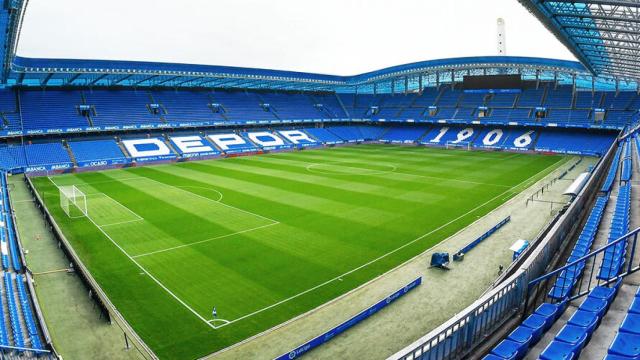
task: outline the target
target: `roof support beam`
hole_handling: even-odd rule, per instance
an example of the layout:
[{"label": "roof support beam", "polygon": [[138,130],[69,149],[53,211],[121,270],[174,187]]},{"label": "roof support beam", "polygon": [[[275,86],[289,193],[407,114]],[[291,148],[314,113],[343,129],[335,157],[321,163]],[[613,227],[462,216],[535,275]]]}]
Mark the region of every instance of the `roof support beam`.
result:
[{"label": "roof support beam", "polygon": [[140,84],[150,80],[159,76],[160,75],[152,75],[145,78],[134,83],[133,86],[136,86]]},{"label": "roof support beam", "polygon": [[111,84],[113,85],[117,85],[121,83],[123,81],[133,76],[135,74],[128,74],[118,79]]},{"label": "roof support beam", "polygon": [[41,82],[41,86],[47,86],[49,81],[52,77],[54,75],[53,71],[52,73],[49,73]]},{"label": "roof support beam", "polygon": [[161,81],[154,84],[154,86],[156,86],[161,85],[166,83],[177,79],[182,77],[182,75],[177,75]]},{"label": "roof support beam", "polygon": [[110,74],[106,73],[101,75],[95,78],[90,82],[89,82],[88,86],[92,86],[109,75]]},{"label": "roof support beam", "polygon": [[640,7],[640,3],[633,1],[609,0],[586,0],[582,1],[578,0],[541,0],[542,3],[549,2],[575,4],[573,3],[588,4],[602,5],[615,6],[623,6],[636,7]]},{"label": "roof support beam", "polygon": [[70,84],[82,75],[82,73],[76,73],[64,82],[64,85],[68,85]]}]

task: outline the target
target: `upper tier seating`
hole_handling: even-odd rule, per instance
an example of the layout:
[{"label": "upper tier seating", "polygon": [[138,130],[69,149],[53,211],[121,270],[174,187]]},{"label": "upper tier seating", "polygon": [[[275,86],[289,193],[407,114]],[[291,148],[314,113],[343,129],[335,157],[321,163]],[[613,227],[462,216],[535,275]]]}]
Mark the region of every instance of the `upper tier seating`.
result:
[{"label": "upper tier seating", "polygon": [[609,92],[605,94],[602,108],[609,110],[628,110],[632,102],[638,95],[634,92],[619,92],[616,96],[616,92]]},{"label": "upper tier seating", "polygon": [[[297,93],[285,92],[165,90],[38,90],[19,90],[20,108],[16,113],[16,93],[8,90],[0,91],[0,135],[16,135],[23,130],[28,133],[63,132],[80,132],[87,129],[95,131],[97,127],[108,129],[165,127],[202,125],[211,126],[225,123],[261,123],[281,120],[296,121],[339,119],[406,120],[455,120],[459,123],[465,123],[479,119],[484,122],[496,124],[515,122],[525,125],[546,125],[550,123],[565,127],[593,127],[622,128],[630,124],[640,105],[640,97],[634,92],[600,92],[580,91],[574,96],[571,87],[543,83],[538,89],[528,88],[519,93],[469,93],[446,85],[439,88],[425,88],[422,93],[369,94]],[[547,106],[547,117],[535,119],[533,108]],[[594,108],[606,108],[604,120],[595,120]],[[477,110],[478,106],[487,106],[488,113],[482,118]],[[429,106],[436,106],[435,115],[430,115]],[[81,111],[78,106],[88,107]]]},{"label": "upper tier seating", "polygon": [[94,126],[101,126],[159,123],[161,120],[159,115],[155,115],[150,112],[147,106],[154,102],[147,91],[116,90],[102,90],[100,91],[83,91],[87,104],[95,107],[95,115],[91,116]]},{"label": "upper tier seating", "polygon": [[272,111],[262,106],[266,103],[258,93],[246,92],[229,92],[219,91],[211,94],[211,97],[215,103],[221,104],[224,109],[224,115],[228,120],[243,121],[249,121],[274,120],[278,119],[274,111]]},{"label": "upper tier seating", "polygon": [[544,104],[547,108],[562,109],[567,109],[571,108],[572,104],[573,96],[572,87],[560,86],[557,89],[549,88],[545,99]]},{"label": "upper tier seating", "polygon": [[322,112],[313,106],[314,105],[311,99],[306,95],[287,93],[262,93],[260,95],[265,102],[272,106],[277,117],[281,119],[294,119],[298,120],[309,119],[316,119],[327,118],[326,113],[323,114]]},{"label": "upper tier seating", "polygon": [[46,91],[21,91],[20,96],[24,130],[35,130],[52,129],[86,127],[89,126],[88,120],[77,112],[76,106],[82,104],[82,97],[80,91],[68,91],[48,90]]},{"label": "upper tier seating", "polygon": [[517,103],[517,107],[536,107],[541,106],[542,98],[544,94],[544,88],[540,88],[538,89],[526,89],[522,91],[519,98]]},{"label": "upper tier seating", "polygon": [[184,91],[174,91],[166,90],[164,91],[153,91],[152,95],[157,104],[162,105],[165,112],[162,116],[169,122],[188,122],[211,121],[224,121],[225,119],[221,113],[216,113],[208,106],[212,103],[208,92]]}]

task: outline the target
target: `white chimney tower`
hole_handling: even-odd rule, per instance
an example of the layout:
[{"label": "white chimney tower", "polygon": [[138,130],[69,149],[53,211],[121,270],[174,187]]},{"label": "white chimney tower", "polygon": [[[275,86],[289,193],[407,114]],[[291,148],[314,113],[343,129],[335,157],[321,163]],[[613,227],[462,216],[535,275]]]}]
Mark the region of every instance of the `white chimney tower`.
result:
[{"label": "white chimney tower", "polygon": [[497,45],[498,55],[502,56],[506,55],[506,36],[505,23],[504,19],[498,17],[497,22]]}]

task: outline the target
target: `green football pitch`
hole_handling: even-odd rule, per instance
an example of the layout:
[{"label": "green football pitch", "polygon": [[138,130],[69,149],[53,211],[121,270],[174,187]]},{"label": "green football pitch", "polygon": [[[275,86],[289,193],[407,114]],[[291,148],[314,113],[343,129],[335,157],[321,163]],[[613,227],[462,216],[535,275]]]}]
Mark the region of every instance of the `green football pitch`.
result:
[{"label": "green football pitch", "polygon": [[[559,156],[469,151],[383,145],[362,145],[172,164],[34,178],[34,183],[72,246],[117,308],[146,343],[162,358],[194,358],[220,350],[308,311],[376,277],[442,241],[514,196],[559,166],[566,158]],[[71,205],[69,217],[61,206],[59,186],[67,190],[73,185],[86,195],[87,217]],[[217,308],[217,320],[212,317],[212,308]]]}]

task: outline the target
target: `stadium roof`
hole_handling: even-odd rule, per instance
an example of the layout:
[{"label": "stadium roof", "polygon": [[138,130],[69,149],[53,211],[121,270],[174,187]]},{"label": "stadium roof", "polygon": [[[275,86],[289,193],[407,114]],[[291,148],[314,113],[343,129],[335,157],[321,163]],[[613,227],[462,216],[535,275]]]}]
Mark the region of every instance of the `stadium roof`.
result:
[{"label": "stadium roof", "polygon": [[[426,86],[462,80],[464,75],[507,74],[520,74],[527,80],[556,80],[563,84],[574,84],[581,88],[604,89],[638,89],[637,81],[619,81],[608,74],[619,75],[618,72],[603,72],[601,77],[592,77],[592,71],[601,69],[600,63],[582,54],[578,57],[588,66],[572,61],[525,57],[498,56],[468,57],[425,61],[395,66],[371,72],[350,76],[343,76],[276,70],[207,65],[130,61],[60,59],[27,58],[15,55],[23,16],[27,1],[23,0],[5,1],[0,13],[0,26],[5,27],[5,35],[1,38],[3,63],[0,86],[55,87],[67,86],[110,87],[118,86],[135,87],[203,88],[298,90],[379,93],[416,91]],[[530,1],[532,8],[546,8],[550,3],[542,0]],[[557,1],[553,3],[579,9],[575,3]],[[608,3],[621,1],[599,1]],[[623,60],[617,60],[619,67]]]},{"label": "stadium roof", "polygon": [[588,0],[584,1],[570,0],[518,0],[526,7],[573,52],[576,57],[592,72],[597,75],[608,75],[623,78],[640,79],[640,64],[637,60],[640,56],[640,0]]},{"label": "stadium roof", "polygon": [[533,74],[540,72],[571,74],[578,76],[586,73],[584,66],[577,62],[561,60],[521,57],[490,56],[492,57],[468,57],[426,61],[396,66],[353,76],[342,76],[262,69],[221,66],[129,61],[55,59],[43,59],[15,57],[11,65],[11,72],[8,79],[8,85],[37,86],[90,86],[191,87],[302,90],[318,90],[333,91],[359,88],[363,89],[375,87],[378,92],[402,91],[418,89],[421,82],[423,86],[430,82],[449,82],[452,76],[457,80],[466,74],[497,73],[507,71]]}]

